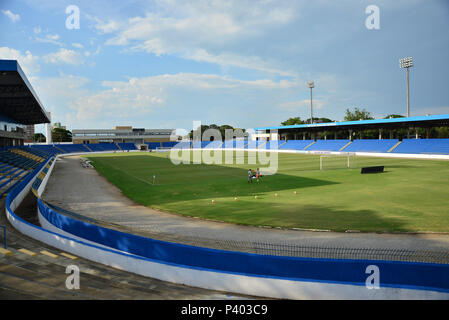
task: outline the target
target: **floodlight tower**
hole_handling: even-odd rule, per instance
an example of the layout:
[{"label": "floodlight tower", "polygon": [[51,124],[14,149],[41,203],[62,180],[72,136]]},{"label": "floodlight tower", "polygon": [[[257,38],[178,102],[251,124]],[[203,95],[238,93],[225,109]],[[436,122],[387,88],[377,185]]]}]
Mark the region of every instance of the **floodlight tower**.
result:
[{"label": "floodlight tower", "polygon": [[314,81],[311,81],[307,82],[308,89],[309,87],[310,89],[310,105],[311,117],[310,122],[311,120],[311,124],[313,124],[313,113],[312,96],[312,90],[314,87]]},{"label": "floodlight tower", "polygon": [[400,59],[400,67],[406,69],[407,90],[407,117],[411,116],[410,115],[409,87],[409,68],[412,67],[413,67],[413,62],[412,57],[406,57],[408,58],[404,58]]}]

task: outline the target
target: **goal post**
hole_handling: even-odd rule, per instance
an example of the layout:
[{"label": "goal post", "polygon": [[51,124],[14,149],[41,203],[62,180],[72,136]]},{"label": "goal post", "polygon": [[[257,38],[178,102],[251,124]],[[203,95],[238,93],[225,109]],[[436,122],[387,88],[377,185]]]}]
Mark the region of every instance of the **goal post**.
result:
[{"label": "goal post", "polygon": [[321,154],[320,157],[320,170],[340,169],[349,168],[355,168],[356,166],[355,161],[356,157],[355,153],[348,153],[332,154],[328,153],[330,154]]}]

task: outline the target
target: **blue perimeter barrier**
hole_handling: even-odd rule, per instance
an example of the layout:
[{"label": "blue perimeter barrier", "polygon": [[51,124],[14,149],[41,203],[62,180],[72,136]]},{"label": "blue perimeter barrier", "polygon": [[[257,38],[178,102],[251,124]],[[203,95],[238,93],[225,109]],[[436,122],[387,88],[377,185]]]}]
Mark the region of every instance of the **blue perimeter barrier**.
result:
[{"label": "blue perimeter barrier", "polygon": [[[262,279],[278,279],[301,283],[316,283],[365,287],[365,281],[367,277],[366,268],[371,265],[378,266],[380,273],[380,288],[409,289],[419,292],[438,292],[446,295],[449,291],[449,264],[441,264],[389,261],[304,258],[262,255],[204,248],[162,241],[125,233],[97,226],[62,215],[47,207],[43,201],[38,198],[38,206],[42,216],[56,227],[81,238],[80,240],[41,228],[26,221],[15,215],[10,206],[17,197],[51,160],[50,157],[10,191],[6,199],[6,209],[13,219],[33,230],[55,236],[63,241],[69,240],[73,244],[78,243],[85,246],[131,258],[160,264],[194,270],[247,276]],[[98,245],[85,242],[82,240],[95,241]],[[99,246],[104,245],[110,248]]]},{"label": "blue perimeter barrier", "polygon": [[47,206],[42,200],[38,199],[39,210],[46,220],[59,229],[78,237],[155,262],[187,268],[257,277],[273,278],[297,281],[319,282],[365,286],[365,281],[368,275],[364,272],[369,265],[376,265],[380,271],[380,279],[381,287],[427,290],[442,292],[449,292],[449,265],[441,264],[371,260],[327,259],[262,255],[249,253],[211,249],[156,240],[105,228],[74,219],[56,212]]}]

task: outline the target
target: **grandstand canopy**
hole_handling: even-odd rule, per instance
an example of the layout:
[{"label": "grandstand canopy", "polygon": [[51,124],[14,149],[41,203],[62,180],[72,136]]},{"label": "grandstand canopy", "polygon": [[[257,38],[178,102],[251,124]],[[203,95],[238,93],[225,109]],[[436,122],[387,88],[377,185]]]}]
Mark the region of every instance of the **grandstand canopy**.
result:
[{"label": "grandstand canopy", "polygon": [[0,101],[1,113],[5,115],[18,123],[26,125],[30,124],[51,123],[41,103],[21,68],[16,60],[0,60]]},{"label": "grandstand canopy", "polygon": [[421,128],[439,127],[444,126],[449,126],[449,114],[443,115],[435,115],[410,117],[383,119],[351,121],[320,123],[282,126],[263,127],[253,128],[257,131],[261,131],[278,130],[278,132],[294,131],[297,132],[313,132],[332,131],[353,130],[355,131],[373,129],[391,129],[416,127]]}]

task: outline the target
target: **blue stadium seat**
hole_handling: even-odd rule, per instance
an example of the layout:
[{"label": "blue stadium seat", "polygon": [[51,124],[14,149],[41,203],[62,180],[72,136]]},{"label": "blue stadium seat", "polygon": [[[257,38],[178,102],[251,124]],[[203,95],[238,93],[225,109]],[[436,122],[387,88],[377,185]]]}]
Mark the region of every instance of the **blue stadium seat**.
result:
[{"label": "blue stadium seat", "polygon": [[279,141],[279,149],[282,150],[303,150],[312,143],[315,141],[311,140],[288,140],[285,144],[283,140]]},{"label": "blue stadium seat", "polygon": [[242,149],[248,144],[248,140],[240,139],[235,139],[233,140],[225,140],[222,146],[222,148],[233,148]]},{"label": "blue stadium seat", "polygon": [[191,142],[189,141],[184,141],[177,143],[174,147],[174,148],[181,149],[190,149],[191,145]]},{"label": "blue stadium seat", "polygon": [[394,153],[421,154],[449,154],[449,139],[405,139],[391,152]]},{"label": "blue stadium seat", "polygon": [[245,149],[256,149],[260,147],[258,146],[265,145],[266,141],[264,140],[257,140],[255,141],[250,141],[245,145]]},{"label": "blue stadium seat", "polygon": [[91,150],[95,152],[96,151],[114,151],[119,150],[117,145],[114,143],[98,143],[94,144],[86,144],[87,147]]},{"label": "blue stadium seat", "polygon": [[359,140],[355,140],[349,145],[341,151],[348,152],[372,152],[385,153],[389,151],[394,145],[398,143],[399,139],[363,139]]},{"label": "blue stadium seat", "polygon": [[309,151],[338,151],[351,141],[349,140],[340,140],[336,139],[338,140],[317,140],[317,141],[305,150]]},{"label": "blue stadium seat", "polygon": [[67,153],[86,152],[90,152],[89,149],[86,148],[85,145],[81,144],[54,144],[55,147],[63,150]]},{"label": "blue stadium seat", "polygon": [[223,142],[224,141],[214,141],[210,142],[211,141],[207,142],[203,148],[214,149],[222,148]]},{"label": "blue stadium seat", "polygon": [[149,145],[148,146],[149,151],[150,150],[155,150],[153,149],[159,148],[161,147],[161,143],[159,142],[149,142],[145,144]]},{"label": "blue stadium seat", "polygon": [[118,143],[119,147],[123,150],[137,150],[137,148],[135,144],[133,143]]}]

